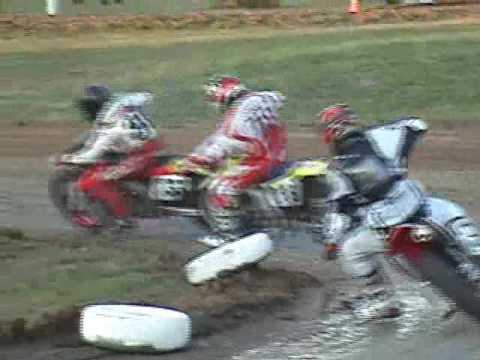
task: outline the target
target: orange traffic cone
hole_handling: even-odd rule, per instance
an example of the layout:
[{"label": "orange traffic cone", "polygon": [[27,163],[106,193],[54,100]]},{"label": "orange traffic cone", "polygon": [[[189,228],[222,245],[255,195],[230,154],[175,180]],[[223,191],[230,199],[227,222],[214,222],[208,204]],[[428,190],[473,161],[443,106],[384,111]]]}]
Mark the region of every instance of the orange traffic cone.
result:
[{"label": "orange traffic cone", "polygon": [[348,8],[348,12],[351,14],[356,14],[360,13],[360,1],[358,0],[350,0],[350,4]]}]

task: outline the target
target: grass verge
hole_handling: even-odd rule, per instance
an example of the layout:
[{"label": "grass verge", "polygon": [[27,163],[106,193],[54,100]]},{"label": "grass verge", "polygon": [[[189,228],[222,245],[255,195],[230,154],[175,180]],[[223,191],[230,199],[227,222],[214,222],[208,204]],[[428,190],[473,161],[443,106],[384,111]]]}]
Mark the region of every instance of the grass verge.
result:
[{"label": "grass verge", "polygon": [[2,229],[0,239],[0,250],[2,266],[0,277],[0,293],[2,300],[0,307],[0,341],[9,342],[74,332],[77,324],[80,307],[88,303],[105,301],[151,303],[175,307],[192,314],[194,321],[194,331],[196,335],[207,335],[240,322],[252,313],[271,311],[288,305],[298,297],[301,288],[318,286],[318,281],[306,274],[277,270],[257,268],[211,284],[198,287],[190,286],[183,277],[183,264],[191,254],[171,251],[166,241],[134,240],[117,241],[101,239],[70,239],[62,238],[45,240],[27,238],[21,232]]},{"label": "grass verge", "polygon": [[[413,114],[435,121],[449,120],[462,121],[477,120],[480,106],[477,100],[480,96],[479,75],[474,71],[480,52],[480,26],[474,25],[456,25],[389,28],[344,28],[340,31],[320,32],[294,30],[290,32],[268,30],[265,38],[258,38],[259,34],[235,39],[202,38],[178,33],[175,42],[163,41],[165,33],[156,42],[154,32],[145,37],[145,44],[139,33],[123,34],[121,43],[109,42],[108,35],[88,48],[41,49],[14,51],[3,54],[0,64],[0,77],[5,85],[0,90],[0,119],[25,124],[34,121],[51,121],[77,118],[71,107],[71,98],[78,95],[82,85],[95,82],[107,83],[118,89],[150,89],[157,94],[154,117],[161,126],[181,126],[217,117],[203,102],[201,84],[209,74],[223,72],[238,74],[254,87],[267,87],[281,90],[289,97],[283,116],[292,125],[308,125],[316,112],[329,103],[342,101],[349,102],[367,119],[386,120],[402,114]],[[73,42],[82,42],[81,37]]]}]

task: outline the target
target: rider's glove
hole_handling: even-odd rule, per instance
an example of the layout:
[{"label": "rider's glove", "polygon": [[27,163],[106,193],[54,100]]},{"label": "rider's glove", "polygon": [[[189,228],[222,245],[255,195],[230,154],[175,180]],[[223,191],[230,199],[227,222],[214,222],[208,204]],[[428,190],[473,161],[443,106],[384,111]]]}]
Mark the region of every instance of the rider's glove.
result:
[{"label": "rider's glove", "polygon": [[323,238],[324,236],[323,245],[322,256],[324,259],[331,260],[336,258],[338,249],[338,242],[342,239],[344,234],[348,231],[351,225],[351,218],[344,214],[336,212],[328,212],[324,217],[322,222]]},{"label": "rider's glove", "polygon": [[338,254],[338,245],[335,243],[326,243],[323,245],[322,254],[322,258],[326,260],[333,260],[337,258]]},{"label": "rider's glove", "polygon": [[60,162],[63,163],[69,164],[70,163],[74,163],[74,156],[70,154],[63,154],[65,155],[61,155],[59,159]]},{"label": "rider's glove", "polygon": [[70,164],[79,164],[77,165],[88,164],[92,163],[94,162],[90,160],[92,159],[87,159],[71,154],[65,154],[60,157],[60,161],[61,163]]}]

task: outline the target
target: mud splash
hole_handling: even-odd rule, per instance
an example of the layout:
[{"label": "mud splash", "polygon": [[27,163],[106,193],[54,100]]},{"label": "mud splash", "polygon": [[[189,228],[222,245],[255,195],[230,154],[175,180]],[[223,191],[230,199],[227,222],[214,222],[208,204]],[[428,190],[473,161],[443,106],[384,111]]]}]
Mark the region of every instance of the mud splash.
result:
[{"label": "mud splash", "polygon": [[[396,300],[400,303],[402,310],[402,315],[394,319],[377,319],[374,315],[377,310],[385,301],[382,297],[364,300],[352,309],[341,309],[342,296],[337,297],[329,306],[332,312],[325,317],[317,320],[297,323],[286,329],[287,335],[271,334],[269,343],[259,348],[250,349],[232,357],[232,360],[255,360],[302,359],[331,360],[341,359],[364,352],[377,336],[378,332],[391,332],[396,342],[408,341],[417,334],[433,334],[439,331],[445,324],[445,315],[451,308],[451,303],[441,296],[427,284],[415,282],[410,280],[397,285],[395,290]],[[340,288],[339,293],[343,292]]]}]

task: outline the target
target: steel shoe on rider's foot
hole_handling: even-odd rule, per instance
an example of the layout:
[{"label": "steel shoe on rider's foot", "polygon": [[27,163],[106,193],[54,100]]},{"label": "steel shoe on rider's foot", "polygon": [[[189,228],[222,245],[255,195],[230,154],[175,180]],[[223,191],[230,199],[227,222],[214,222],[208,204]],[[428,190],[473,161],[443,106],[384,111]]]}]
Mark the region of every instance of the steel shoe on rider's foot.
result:
[{"label": "steel shoe on rider's foot", "polygon": [[387,296],[391,295],[388,291],[382,275],[378,271],[374,271],[373,273],[368,276],[357,279],[360,283],[360,289],[357,293],[350,296],[342,301],[342,305],[346,308],[351,309],[357,308],[366,302],[373,301],[371,300],[378,302],[384,300]]},{"label": "steel shoe on rider's foot", "polygon": [[396,298],[394,290],[385,278],[380,271],[375,271],[364,279],[364,287],[360,292],[351,302],[351,307],[358,316],[366,320],[385,319],[396,318],[402,315],[401,304]]},{"label": "steel shoe on rider's foot", "polygon": [[358,317],[367,320],[386,319],[390,319],[400,317],[402,313],[399,303],[391,298],[387,298],[386,300],[378,302],[368,306],[357,307],[354,311]]},{"label": "steel shoe on rider's foot", "polygon": [[131,219],[124,219],[118,218],[116,219],[115,220],[115,225],[120,229],[131,229],[135,228],[137,224]]},{"label": "steel shoe on rider's foot", "polygon": [[207,235],[199,238],[196,241],[200,243],[209,247],[214,248],[221,246],[228,242],[227,240],[217,235]]}]

